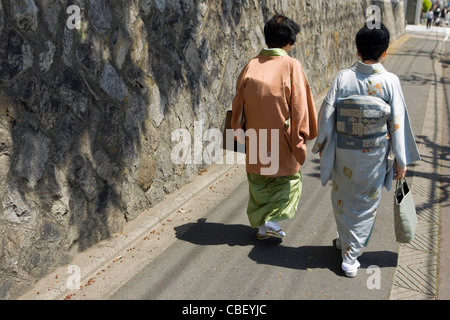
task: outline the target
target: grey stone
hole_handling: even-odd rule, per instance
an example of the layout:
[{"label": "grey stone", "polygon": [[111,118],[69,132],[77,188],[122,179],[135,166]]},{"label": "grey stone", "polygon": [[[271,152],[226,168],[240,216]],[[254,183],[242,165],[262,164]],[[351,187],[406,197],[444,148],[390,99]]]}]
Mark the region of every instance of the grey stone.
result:
[{"label": "grey stone", "polygon": [[2,36],[4,24],[4,17],[3,6],[1,2],[0,3],[0,37]]},{"label": "grey stone", "polygon": [[101,110],[95,116],[96,121],[93,125],[93,129],[96,132],[92,132],[96,144],[93,148],[102,148],[114,161],[121,162],[120,156],[123,152],[121,150],[123,141],[125,134],[121,121],[124,119],[125,115],[123,108],[120,108],[119,105],[109,103],[104,106],[101,106]]},{"label": "grey stone", "polygon": [[111,21],[112,17],[111,15],[111,11],[109,7],[108,1],[104,0],[88,0],[89,8],[89,17],[91,22],[99,33],[103,34],[110,30],[111,26]]},{"label": "grey stone", "polygon": [[134,183],[135,180],[130,177],[131,176],[126,176],[122,183],[120,190],[121,198],[127,199],[125,206],[125,216],[128,221],[135,219],[139,215],[146,209],[150,206],[150,203],[146,196],[144,192],[139,186]]},{"label": "grey stone", "polygon": [[10,290],[12,289],[14,284],[12,280],[10,279],[5,279],[1,282],[0,283],[0,299],[4,300],[9,294]]},{"label": "grey stone", "polygon": [[151,91],[149,99],[150,99],[149,104],[149,116],[154,122],[157,127],[159,127],[164,119],[164,109],[166,102],[166,101],[165,97],[161,95],[160,91],[158,86],[154,86],[152,91]]},{"label": "grey stone", "polygon": [[55,226],[55,225],[47,221],[42,226],[40,230],[39,239],[39,241],[46,242],[56,242],[61,239],[60,238],[60,231]]},{"label": "grey stone", "polygon": [[[3,191],[4,189],[4,188],[7,183],[7,179],[9,172],[11,164],[11,158],[9,155],[0,153],[0,187]],[[0,129],[0,134],[2,134],[1,130]]]},{"label": "grey stone", "polygon": [[63,164],[68,157],[75,146],[75,141],[76,137],[80,134],[81,128],[80,123],[76,117],[72,113],[67,113],[60,121],[58,125],[58,129],[56,135],[54,139],[55,151],[53,157],[54,161],[59,165]]},{"label": "grey stone", "polygon": [[7,186],[6,192],[2,204],[2,210],[3,214],[0,217],[0,221],[5,221],[16,224],[25,224],[29,227],[34,227],[37,218],[35,213],[32,207],[25,198],[25,195],[21,192],[16,184],[11,184]]},{"label": "grey stone", "polygon": [[62,9],[62,8],[59,1],[49,0],[40,0],[37,4],[41,4],[41,8],[43,11],[44,19],[47,24],[48,29],[50,33],[54,33],[56,29],[58,22],[59,15]]},{"label": "grey stone", "polygon": [[11,0],[9,1],[13,16],[13,17],[18,27],[26,31],[35,31],[37,27],[38,23],[38,8],[33,0]]},{"label": "grey stone", "polygon": [[93,156],[95,161],[95,169],[100,178],[106,181],[110,184],[113,185],[119,181],[120,168],[118,164],[111,160],[103,150],[99,149],[95,151]]},{"label": "grey stone", "polygon": [[144,121],[146,117],[147,111],[147,106],[143,98],[137,94],[133,93],[126,103],[127,106],[125,114],[125,129],[130,136],[136,141],[140,140],[141,134],[144,130]]},{"label": "grey stone", "polygon": [[86,113],[88,109],[89,96],[84,84],[83,79],[75,72],[69,69],[63,69],[56,75],[55,79],[58,84],[58,89],[62,100],[80,119],[84,119]]},{"label": "grey stone", "polygon": [[73,186],[77,186],[81,189],[88,200],[93,200],[97,195],[97,189],[99,186],[95,178],[91,165],[87,159],[80,155],[75,155],[70,165],[69,170],[69,180]]},{"label": "grey stone", "polygon": [[0,80],[11,80],[19,75],[32,66],[33,60],[31,49],[28,43],[24,40],[20,34],[13,30],[10,30],[7,35],[6,42],[5,40],[0,48]]},{"label": "grey stone", "polygon": [[69,67],[73,66],[72,65],[72,60],[71,56],[73,51],[73,34],[74,32],[68,28],[64,28],[63,37],[63,51],[62,60],[65,65]]},{"label": "grey stone", "polygon": [[53,62],[53,60],[56,48],[54,44],[49,40],[47,41],[46,41],[44,46],[44,50],[39,56],[39,62],[40,70],[41,72],[45,72],[49,70]]},{"label": "grey stone", "polygon": [[30,188],[34,188],[42,177],[44,172],[46,163],[49,159],[50,145],[51,139],[40,132],[35,132],[32,130],[24,130],[21,144],[18,148],[18,156],[16,160],[14,171],[16,176],[24,180]]},{"label": "grey stone", "polygon": [[123,101],[127,94],[128,94],[128,90],[123,80],[117,73],[113,66],[108,64],[104,68],[101,76],[100,83],[101,88],[113,98],[119,101]]},{"label": "grey stone", "polygon": [[155,0],[155,4],[159,11],[162,12],[165,10],[166,6],[166,1],[164,0]]},{"label": "grey stone", "polygon": [[118,68],[121,70],[129,51],[131,46],[131,42],[129,38],[128,38],[123,35],[121,30],[120,30],[117,37],[117,40],[114,46],[114,56],[115,62]]},{"label": "grey stone", "polygon": [[83,41],[82,43],[79,43],[75,51],[76,56],[78,61],[86,70],[90,74],[94,76],[101,70],[102,64],[102,59],[103,45],[99,38],[94,36],[91,36]]},{"label": "grey stone", "polygon": [[0,155],[8,155],[12,146],[12,141],[11,137],[10,132],[7,128],[5,128],[0,125]]}]

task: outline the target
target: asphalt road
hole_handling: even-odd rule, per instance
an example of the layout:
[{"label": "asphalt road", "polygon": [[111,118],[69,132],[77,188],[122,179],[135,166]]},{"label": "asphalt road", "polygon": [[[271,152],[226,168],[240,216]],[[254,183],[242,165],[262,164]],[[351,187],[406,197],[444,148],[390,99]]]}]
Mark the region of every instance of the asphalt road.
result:
[{"label": "asphalt road", "polygon": [[[175,227],[177,240],[146,267],[118,290],[110,299],[227,300],[274,300],[341,299],[388,300],[398,256],[398,245],[394,237],[391,193],[384,191],[371,241],[360,257],[361,268],[356,278],[350,279],[345,277],[340,268],[340,253],[331,245],[336,236],[336,229],[330,202],[330,186],[322,187],[319,178],[319,158],[310,152],[305,165],[301,170],[303,177],[303,190],[297,214],[294,219],[280,223],[287,236],[283,241],[257,241],[255,231],[249,227],[246,212],[248,197],[248,186],[246,182],[239,185],[231,195],[211,210],[201,219]],[[431,84],[436,80],[432,62],[446,34],[436,33],[410,32],[410,38],[383,61],[385,68],[398,75],[401,80],[414,132],[419,138],[424,124],[424,116]],[[375,266],[379,276],[379,286],[374,285],[371,266]],[[413,174],[415,167],[409,167],[409,175]]]}]

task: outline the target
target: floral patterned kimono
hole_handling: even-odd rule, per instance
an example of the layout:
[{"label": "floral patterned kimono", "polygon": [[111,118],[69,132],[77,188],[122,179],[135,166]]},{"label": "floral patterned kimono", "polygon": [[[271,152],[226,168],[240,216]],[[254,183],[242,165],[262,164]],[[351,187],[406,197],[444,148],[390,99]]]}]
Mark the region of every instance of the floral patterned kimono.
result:
[{"label": "floral patterned kimono", "polygon": [[388,191],[392,188],[394,156],[399,166],[405,166],[420,159],[411,126],[399,79],[394,74],[387,72],[380,63],[369,65],[359,62],[349,69],[342,70],[337,76],[326,97],[319,113],[319,132],[312,153],[321,152],[320,168],[322,186],[332,179],[331,199],[339,236],[338,240],[342,249],[342,261],[351,265],[355,264],[360,251],[367,243],[374,224],[383,185]]}]

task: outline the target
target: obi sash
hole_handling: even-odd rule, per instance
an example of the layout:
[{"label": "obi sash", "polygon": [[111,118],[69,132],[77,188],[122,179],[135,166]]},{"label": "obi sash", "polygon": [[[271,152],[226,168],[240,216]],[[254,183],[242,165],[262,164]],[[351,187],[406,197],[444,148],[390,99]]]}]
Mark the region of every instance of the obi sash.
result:
[{"label": "obi sash", "polygon": [[356,95],[345,98],[339,98],[336,102],[336,118],[337,148],[362,150],[367,149],[381,148],[385,147],[388,134],[388,130],[387,121],[391,114],[391,109],[390,105],[380,98],[371,96],[363,96]]}]

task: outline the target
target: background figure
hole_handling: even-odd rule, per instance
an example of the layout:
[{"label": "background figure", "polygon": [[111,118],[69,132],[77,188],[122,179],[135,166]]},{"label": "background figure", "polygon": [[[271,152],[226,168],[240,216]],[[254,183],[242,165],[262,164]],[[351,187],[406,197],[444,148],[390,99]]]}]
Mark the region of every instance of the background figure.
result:
[{"label": "background figure", "polygon": [[426,24],[427,28],[427,29],[431,28],[434,17],[434,14],[432,10],[430,8],[430,11],[426,13],[427,25]]},{"label": "background figure", "polygon": [[235,96],[233,100],[232,111],[233,115],[231,123],[234,130],[246,129],[246,167],[250,192],[247,212],[251,227],[258,228],[257,239],[264,240],[271,236],[283,239],[285,234],[278,225],[278,221],[292,218],[296,212],[301,193],[302,183],[300,168],[306,157],[306,140],[313,140],[317,135],[317,116],[312,92],[300,62],[287,54],[296,41],[296,36],[300,30],[297,24],[285,16],[276,15],[265,24],[264,31],[267,47],[263,50],[244,67],[237,81]]},{"label": "background figure", "polygon": [[433,25],[438,26],[440,26],[441,20],[440,15],[441,17],[441,11],[440,7],[438,7],[434,10],[433,14],[433,18],[434,20]]},{"label": "background figure", "polygon": [[319,134],[312,152],[321,152],[321,180],[324,187],[331,178],[332,182],[331,198],[338,234],[336,246],[342,253],[342,268],[348,278],[356,276],[359,265],[357,258],[363,247],[367,245],[375,220],[383,186],[389,191],[392,187],[394,160],[395,156],[396,179],[405,178],[407,165],[420,159],[411,126],[399,79],[394,74],[387,72],[379,60],[386,55],[390,40],[389,30],[382,24],[380,29],[369,29],[366,25],[359,31],[356,37],[358,52],[362,59],[349,69],[343,70],[338,74],[322,105],[319,115]]}]

